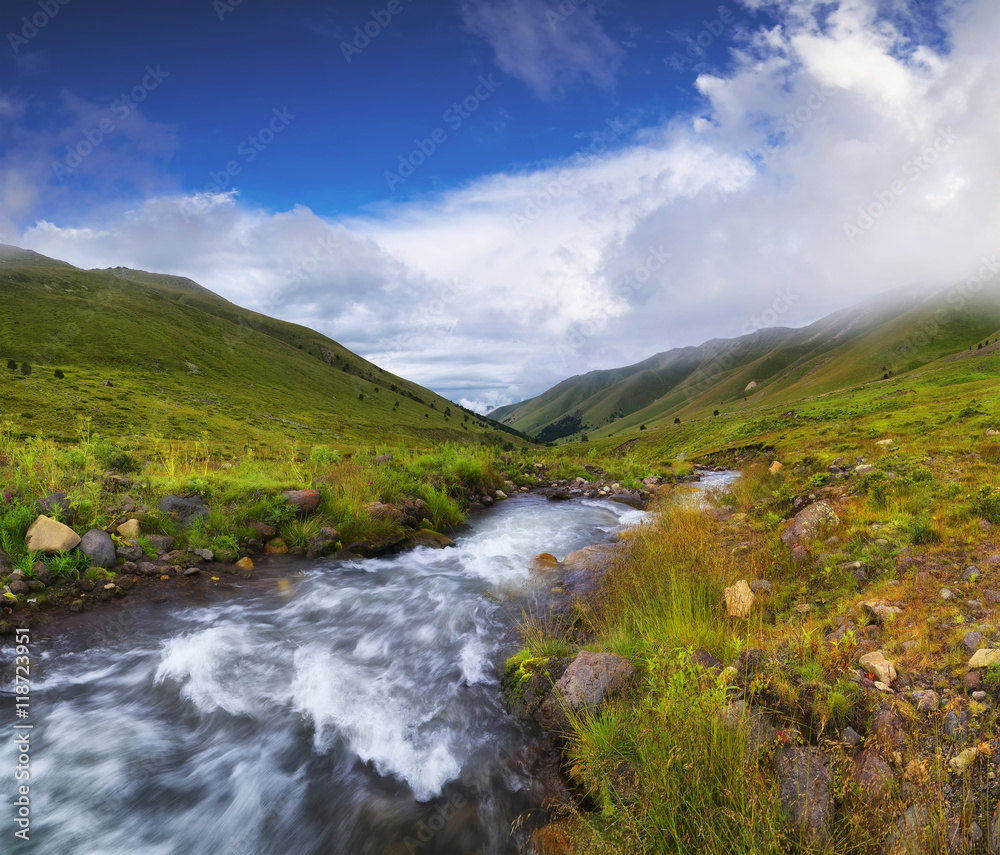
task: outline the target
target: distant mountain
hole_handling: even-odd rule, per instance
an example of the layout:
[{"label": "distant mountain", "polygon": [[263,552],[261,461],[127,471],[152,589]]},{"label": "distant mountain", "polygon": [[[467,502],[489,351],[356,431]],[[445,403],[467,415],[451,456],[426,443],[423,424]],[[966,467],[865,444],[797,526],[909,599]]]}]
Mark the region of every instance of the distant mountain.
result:
[{"label": "distant mountain", "polygon": [[777,404],[913,371],[938,359],[967,351],[1000,334],[1000,283],[989,283],[974,296],[964,289],[897,289],[837,312],[802,329],[766,328],[735,339],[716,339],[695,347],[676,348],[624,368],[594,371],[565,380],[535,398],[492,411],[490,417],[546,442],[600,430],[602,435],[633,431],[645,424],[663,423],[761,404]]},{"label": "distant mountain", "polygon": [[84,417],[93,432],[115,436],[139,434],[233,443],[281,443],[293,438],[312,443],[406,443],[426,445],[445,440],[508,441],[512,431],[465,410],[415,383],[389,373],[311,329],[243,309],[189,279],[122,268],[86,271],[27,250],[0,244],[0,427],[17,432],[74,438]]}]

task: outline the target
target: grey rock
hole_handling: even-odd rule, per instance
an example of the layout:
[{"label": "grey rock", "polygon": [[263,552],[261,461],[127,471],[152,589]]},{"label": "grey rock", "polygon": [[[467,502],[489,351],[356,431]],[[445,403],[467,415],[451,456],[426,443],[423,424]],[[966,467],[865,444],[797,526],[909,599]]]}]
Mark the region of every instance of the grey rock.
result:
[{"label": "grey rock", "polygon": [[199,568],[191,566],[193,567],[189,567],[183,571],[183,575],[188,577],[197,575],[201,572]]},{"label": "grey rock", "polygon": [[170,551],[173,547],[176,541],[173,537],[166,535],[160,535],[152,534],[145,537],[147,541],[162,554]]},{"label": "grey rock", "polygon": [[179,526],[187,527],[197,519],[207,518],[210,509],[201,498],[196,496],[187,498],[174,495],[167,495],[158,505],[159,510],[174,519]]},{"label": "grey rock", "polygon": [[786,546],[791,548],[798,544],[802,544],[816,537],[822,526],[832,526],[840,524],[840,520],[829,504],[821,501],[813,504],[797,514],[781,534],[781,539]]},{"label": "grey rock", "polygon": [[960,715],[953,711],[946,715],[944,723],[944,731],[946,736],[959,740],[963,740],[968,736],[969,730],[967,713],[963,710]]},{"label": "grey rock", "polygon": [[778,732],[765,712],[758,707],[747,705],[745,701],[739,700],[722,709],[721,718],[724,724],[731,729],[741,731],[744,736],[746,748],[749,754],[756,755],[770,747],[777,740]]},{"label": "grey rock", "polygon": [[116,560],[116,548],[111,536],[105,531],[94,528],[84,534],[79,545],[80,551],[87,555],[93,565],[101,568],[108,569],[115,566]]},{"label": "grey rock", "polygon": [[156,576],[161,575],[160,569],[154,564],[150,562],[142,562],[137,565],[136,572],[146,576]]},{"label": "grey rock", "polygon": [[315,537],[310,540],[307,550],[307,558],[314,558],[324,556],[336,551],[340,540],[340,535],[338,529],[331,527],[323,527]]},{"label": "grey rock", "polygon": [[857,746],[861,740],[861,736],[854,729],[849,726],[846,726],[842,734],[842,741],[850,746]]},{"label": "grey rock", "polygon": [[75,514],[65,493],[55,492],[35,502],[38,515],[51,517],[71,526],[75,520]]},{"label": "grey rock", "polygon": [[947,588],[942,588],[939,593],[940,599],[947,601],[953,599],[954,595],[953,591]]},{"label": "grey rock", "polygon": [[750,588],[752,592],[764,594],[772,592],[772,586],[770,582],[762,579],[755,579],[750,582]]},{"label": "grey rock", "polygon": [[832,777],[824,755],[815,747],[805,747],[785,746],[775,754],[775,768],[782,808],[801,839],[808,847],[820,844],[827,838],[833,805]]},{"label": "grey rock", "polygon": [[981,632],[973,631],[968,631],[963,639],[962,644],[970,654],[974,652],[981,646],[983,640],[983,636]]},{"label": "grey rock", "polygon": [[126,546],[118,546],[116,549],[116,555],[125,561],[137,562],[141,560],[145,554],[141,547],[133,542],[126,542]]},{"label": "grey rock", "polygon": [[635,677],[636,669],[628,659],[611,653],[597,653],[584,650],[579,652],[554,687],[552,692],[535,714],[535,718],[544,729],[552,733],[568,732],[571,728],[569,714],[596,707],[628,685]]},{"label": "grey rock", "polygon": [[192,553],[207,562],[213,562],[215,559],[215,555],[211,550],[205,549],[193,549]]},{"label": "grey rock", "polygon": [[965,582],[973,582],[982,576],[978,567],[971,565],[964,570],[962,578]]}]

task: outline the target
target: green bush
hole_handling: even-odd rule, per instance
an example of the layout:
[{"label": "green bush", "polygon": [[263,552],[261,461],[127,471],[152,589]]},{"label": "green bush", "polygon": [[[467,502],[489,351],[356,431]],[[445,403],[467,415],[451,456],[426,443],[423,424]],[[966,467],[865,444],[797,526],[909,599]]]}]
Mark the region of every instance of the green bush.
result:
[{"label": "green bush", "polygon": [[973,498],[973,508],[978,515],[983,518],[994,524],[1000,524],[1000,494],[993,487],[987,486],[983,486]]}]

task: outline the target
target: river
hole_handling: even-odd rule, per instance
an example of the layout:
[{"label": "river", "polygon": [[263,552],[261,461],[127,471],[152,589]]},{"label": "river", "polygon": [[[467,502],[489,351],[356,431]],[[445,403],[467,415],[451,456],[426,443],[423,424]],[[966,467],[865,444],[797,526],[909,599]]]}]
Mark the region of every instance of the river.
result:
[{"label": "river", "polygon": [[[531,821],[512,835],[511,827],[521,815],[540,816],[527,760],[540,735],[506,715],[500,700],[497,659],[523,603],[548,593],[529,573],[530,557],[544,551],[562,558],[572,550],[607,539],[619,526],[640,521],[645,514],[612,502],[587,500],[557,503],[532,495],[515,497],[478,516],[450,550],[419,549],[384,559],[295,561],[281,578],[237,592],[211,594],[193,603],[139,603],[91,637],[79,633],[32,637],[31,842],[14,840],[12,796],[1,809],[2,850],[47,855],[398,855],[497,855],[518,852]],[[13,793],[16,758],[10,739],[0,740],[1,793]],[[2,690],[3,718],[15,723],[12,683]]]}]

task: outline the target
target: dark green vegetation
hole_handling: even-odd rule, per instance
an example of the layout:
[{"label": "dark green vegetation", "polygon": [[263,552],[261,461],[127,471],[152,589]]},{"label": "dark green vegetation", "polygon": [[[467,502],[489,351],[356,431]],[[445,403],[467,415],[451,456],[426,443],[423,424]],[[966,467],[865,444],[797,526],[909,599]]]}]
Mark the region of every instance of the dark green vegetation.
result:
[{"label": "dark green vegetation", "polygon": [[697,347],[674,349],[625,368],[592,372],[566,380],[536,398],[493,411],[491,417],[546,441],[568,438],[622,436],[641,428],[664,428],[680,418],[682,423],[710,418],[716,410],[725,417],[794,406],[843,389],[901,389],[913,373],[955,358],[963,368],[953,375],[988,378],[990,370],[981,358],[992,353],[1000,334],[1000,284],[989,282],[975,293],[966,286],[941,292],[891,292],[831,315],[803,329],[769,328],[732,340],[714,340]]},{"label": "dark green vegetation", "polygon": [[0,400],[7,429],[24,436],[75,437],[79,418],[89,419],[91,430],[102,435],[224,441],[230,449],[282,443],[289,439],[345,446],[386,442],[428,446],[445,441],[524,444],[506,429],[448,402],[429,390],[387,372],[310,329],[242,309],[187,279],[120,268],[87,272],[29,251],[0,245],[0,363],[9,367],[0,373]]}]

